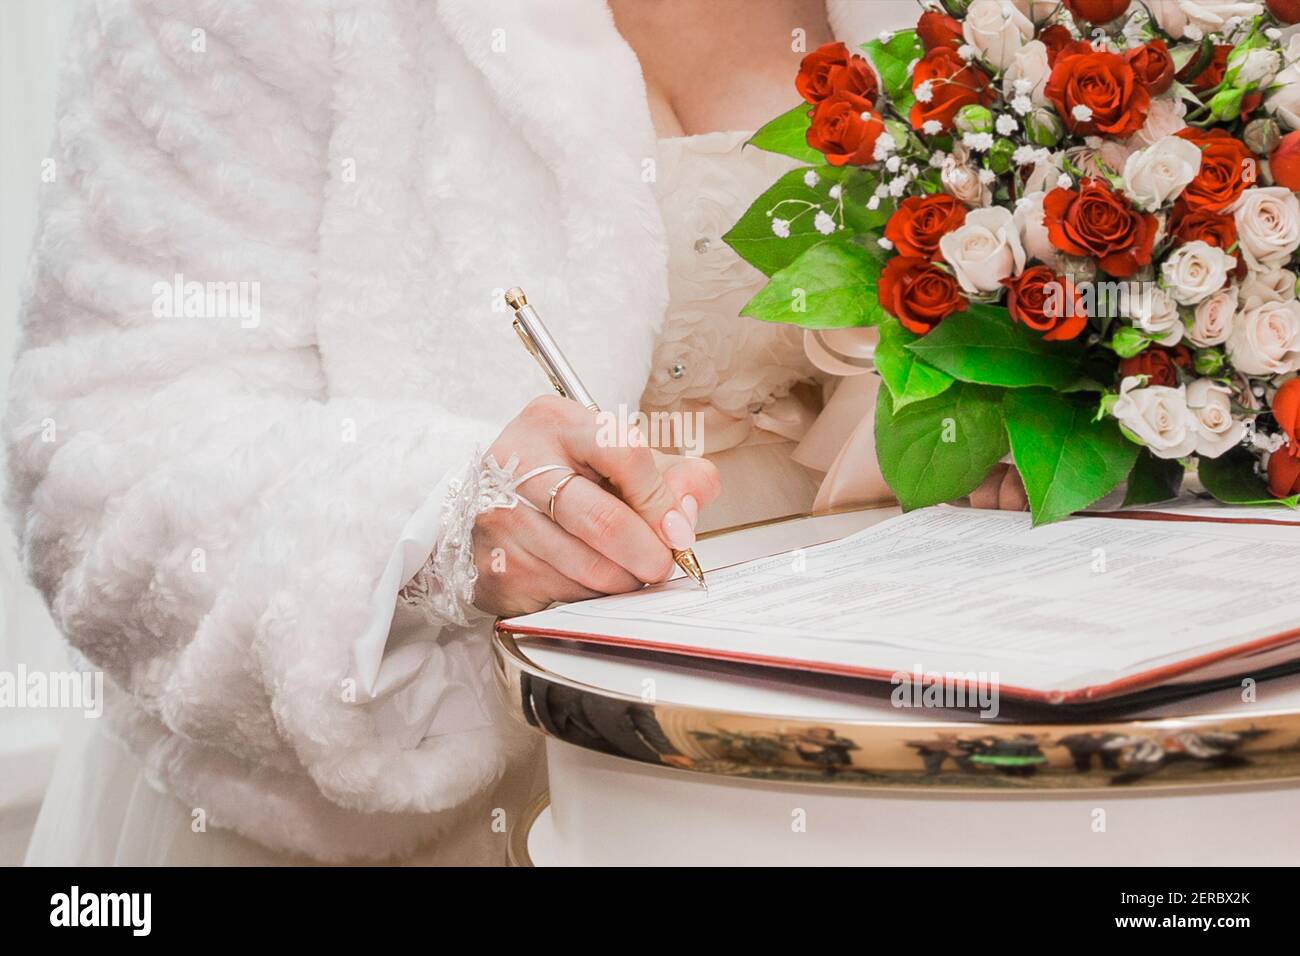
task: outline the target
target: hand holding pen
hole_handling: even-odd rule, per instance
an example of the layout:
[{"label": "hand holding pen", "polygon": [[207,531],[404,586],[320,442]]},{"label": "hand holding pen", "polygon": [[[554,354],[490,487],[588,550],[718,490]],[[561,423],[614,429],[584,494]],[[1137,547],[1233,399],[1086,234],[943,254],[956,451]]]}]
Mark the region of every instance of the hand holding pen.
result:
[{"label": "hand holding pen", "polygon": [[[478,516],[474,526],[474,552],[479,571],[474,604],[491,613],[508,616],[540,609],[556,601],[566,602],[633,590],[668,578],[676,560],[699,567],[691,550],[698,511],[715,498],[721,487],[715,467],[704,459],[682,457],[662,473],[645,441],[612,447],[600,441],[601,429],[594,402],[547,396],[532,401],[501,433],[487,453],[501,465],[517,456],[516,478],[532,474],[516,488],[533,507],[489,510]],[[549,378],[555,369],[567,376],[573,371],[566,363],[544,364]],[[541,347],[555,347],[547,334]],[[568,394],[585,395],[579,384]],[[510,303],[526,306],[521,295]]]}]

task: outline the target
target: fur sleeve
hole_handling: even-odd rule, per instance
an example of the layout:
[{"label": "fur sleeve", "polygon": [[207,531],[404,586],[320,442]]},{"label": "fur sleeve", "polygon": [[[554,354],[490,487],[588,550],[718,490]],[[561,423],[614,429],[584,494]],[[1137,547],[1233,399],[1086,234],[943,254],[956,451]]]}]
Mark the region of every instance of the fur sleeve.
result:
[{"label": "fur sleeve", "polygon": [[[421,403],[330,397],[315,339],[316,245],[327,173],[330,48],[328,14],[318,2],[254,3],[250,0],[106,0],[88,7],[77,23],[65,70],[56,142],[24,304],[24,345],[14,373],[7,425],[11,505],[30,573],[68,639],[175,735],[262,768],[309,773],[329,801],[357,811],[428,812],[451,807],[489,786],[505,766],[506,732],[489,726],[430,739],[394,732],[380,709],[348,692],[351,643],[370,621],[374,593],[406,524],[451,470],[497,430]],[[428,658],[426,669],[456,659],[453,642]],[[425,686],[457,683],[434,673]]]}]

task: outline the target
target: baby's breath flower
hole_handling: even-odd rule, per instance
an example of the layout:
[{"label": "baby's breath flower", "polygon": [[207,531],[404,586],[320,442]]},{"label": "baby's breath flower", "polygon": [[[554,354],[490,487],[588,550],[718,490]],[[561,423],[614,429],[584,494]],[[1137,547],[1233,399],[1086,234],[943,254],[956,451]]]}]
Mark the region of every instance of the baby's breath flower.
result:
[{"label": "baby's breath flower", "polygon": [[1076,104],[1071,111],[1075,120],[1082,122],[1087,122],[1091,120],[1093,116],[1093,112],[1090,107],[1083,104]]},{"label": "baby's breath flower", "polygon": [[842,193],[842,186],[838,183],[831,186],[828,192],[831,199],[838,200]]},{"label": "baby's breath flower", "polygon": [[774,217],[771,222],[771,227],[774,234],[780,238],[788,238],[790,235],[790,224],[788,220]]},{"label": "baby's breath flower", "polygon": [[996,128],[999,134],[1005,136],[1009,136],[1015,132],[1019,128],[1015,118],[1005,114],[1001,114],[996,121]]},{"label": "baby's breath flower", "polygon": [[1012,99],[1010,104],[1012,109],[1021,116],[1028,114],[1031,110],[1033,105],[1030,97],[1026,95],[1018,95]]},{"label": "baby's breath flower", "polygon": [[835,231],[836,224],[832,216],[823,210],[819,210],[814,219],[814,226],[817,231],[823,235],[828,235]]},{"label": "baby's breath flower", "polygon": [[873,211],[877,210],[879,207],[881,202],[880,197],[876,195],[872,195],[868,200],[866,204],[867,209]]},{"label": "baby's breath flower", "polygon": [[816,186],[819,180],[815,171],[810,169],[804,174],[803,181],[807,187],[812,188]]},{"label": "baby's breath flower", "polygon": [[942,132],[943,126],[939,121],[931,119],[924,122],[921,130],[928,135],[937,135]]},{"label": "baby's breath flower", "polygon": [[933,84],[931,80],[927,80],[918,85],[914,93],[917,100],[923,103],[928,103],[932,101],[933,97]]},{"label": "baby's breath flower", "polygon": [[878,241],[878,245],[882,248],[888,250],[893,250],[894,244],[888,238],[882,237]]}]

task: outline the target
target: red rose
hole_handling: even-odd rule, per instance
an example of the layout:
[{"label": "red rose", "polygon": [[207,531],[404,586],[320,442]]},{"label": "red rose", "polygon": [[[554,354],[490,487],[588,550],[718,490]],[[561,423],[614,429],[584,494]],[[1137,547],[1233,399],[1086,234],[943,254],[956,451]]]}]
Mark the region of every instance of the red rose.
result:
[{"label": "red rose", "polygon": [[1300,379],[1294,378],[1284,383],[1275,394],[1272,404],[1272,413],[1279,426],[1290,439],[1293,447],[1300,447]]},{"label": "red rose", "polygon": [[1150,346],[1136,355],[1122,360],[1119,365],[1120,377],[1145,375],[1148,379],[1148,385],[1171,387],[1176,387],[1178,383],[1177,368],[1190,369],[1192,364],[1192,354],[1186,346],[1180,344],[1172,349],[1155,346]]},{"label": "red rose", "polygon": [[[1136,132],[1144,124],[1150,104],[1150,96],[1131,66],[1121,56],[1108,52],[1085,52],[1066,48],[1059,55],[1045,87],[1045,93],[1071,132],[1082,136],[1107,135],[1122,139]],[[1088,119],[1082,119],[1074,112],[1076,108],[1088,110]]]},{"label": "red rose", "polygon": [[1221,129],[1200,130],[1189,126],[1175,135],[1195,143],[1202,148],[1202,163],[1196,176],[1180,195],[1180,201],[1188,207],[1221,213],[1234,203],[1256,178],[1255,156],[1243,143]]},{"label": "red rose", "polygon": [[1283,498],[1300,492],[1300,447],[1293,444],[1278,450],[1271,455],[1267,467],[1269,492],[1275,497]]},{"label": "red rose", "polygon": [[933,261],[940,259],[939,242],[942,236],[959,228],[965,223],[967,211],[965,205],[947,194],[936,194],[923,197],[911,197],[904,199],[885,226],[884,235],[894,244],[900,256],[925,258]]},{"label": "red rose", "polygon": [[1270,167],[1273,177],[1277,184],[1294,191],[1300,191],[1300,130],[1286,134],[1270,158]]},{"label": "red rose", "polygon": [[[1067,27],[1058,23],[1050,26],[1040,32],[1038,38],[1047,47],[1049,66],[1054,65],[1059,55],[1063,50],[1077,43]],[[1083,45],[1091,49],[1085,42]]]},{"label": "red rose", "polygon": [[913,72],[913,91],[926,82],[930,83],[931,95],[928,103],[917,100],[911,108],[910,119],[913,129],[922,130],[926,122],[937,121],[945,131],[950,131],[956,114],[962,107],[973,104],[990,105],[996,97],[990,78],[982,69],[967,62],[951,47],[941,46],[933,49],[918,63]]},{"label": "red rose", "polygon": [[1266,0],[1267,9],[1280,21],[1287,24],[1293,24],[1300,23],[1300,0]]},{"label": "red rose", "polygon": [[1002,284],[1008,288],[1007,308],[1012,319],[1042,333],[1045,340],[1068,340],[1076,338],[1087,325],[1087,317],[1081,295],[1070,279],[1058,275],[1048,266],[1036,265],[1028,268],[1019,276],[1005,279]]},{"label": "red rose", "polygon": [[1130,0],[1064,0],[1065,7],[1077,17],[1095,24],[1104,24],[1116,19],[1128,9]]},{"label": "red rose", "polygon": [[1188,85],[1193,92],[1202,93],[1217,87],[1223,80],[1226,73],[1228,58],[1234,47],[1226,45],[1215,45],[1211,61],[1202,71],[1193,78],[1191,74],[1199,60],[1199,53],[1193,56],[1177,75],[1178,80]]},{"label": "red rose", "polygon": [[907,329],[917,334],[925,334],[952,313],[966,310],[968,302],[961,293],[956,279],[947,271],[920,257],[899,256],[889,260],[882,271],[878,284],[878,292],[881,305]]},{"label": "red rose", "polygon": [[952,17],[938,11],[925,11],[920,17],[917,24],[916,31],[926,51],[943,46],[947,46],[956,49],[965,43],[962,26],[960,22]]},{"label": "red rose", "polygon": [[1170,233],[1180,242],[1203,241],[1227,252],[1237,241],[1237,232],[1234,217],[1201,209],[1194,209],[1178,201],[1171,214],[1169,224]]},{"label": "red rose", "polygon": [[882,118],[861,99],[848,93],[835,93],[814,108],[806,139],[809,146],[825,154],[827,162],[832,166],[863,165],[873,162],[876,142],[885,128]]},{"label": "red rose", "polygon": [[1126,278],[1151,262],[1153,245],[1158,227],[1157,217],[1133,208],[1127,199],[1115,193],[1101,180],[1090,179],[1082,181],[1076,191],[1057,188],[1048,193],[1044,200],[1045,221],[1052,245],[1070,255],[1097,257],[1102,269],[1112,276]]},{"label": "red rose", "polygon": [[850,55],[845,45],[840,42],[824,44],[803,58],[795,83],[797,91],[810,105],[816,105],[838,92],[849,93],[873,104],[878,95],[878,83],[875,73],[864,58],[856,54]]},{"label": "red rose", "polygon": [[829,75],[832,95],[843,94],[856,97],[868,108],[873,108],[879,94],[878,80],[870,64],[861,56],[853,55],[846,64],[832,68]]},{"label": "red rose", "polygon": [[1140,82],[1145,85],[1150,95],[1157,96],[1164,93],[1171,87],[1174,80],[1174,62],[1164,42],[1158,38],[1130,50],[1126,53],[1126,60],[1135,72]]}]

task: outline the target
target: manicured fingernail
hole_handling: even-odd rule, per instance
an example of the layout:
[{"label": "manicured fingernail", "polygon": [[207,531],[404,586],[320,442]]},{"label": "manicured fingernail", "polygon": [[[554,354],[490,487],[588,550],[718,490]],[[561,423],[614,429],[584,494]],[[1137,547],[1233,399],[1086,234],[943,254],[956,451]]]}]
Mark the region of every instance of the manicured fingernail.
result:
[{"label": "manicured fingernail", "polygon": [[683,550],[691,548],[695,542],[695,536],[693,528],[682,513],[671,509],[662,520],[662,527],[664,535],[671,547],[676,550]]},{"label": "manicured fingernail", "polygon": [[688,494],[683,497],[681,503],[682,510],[693,528],[698,524],[699,508],[697,501],[693,496]]}]

